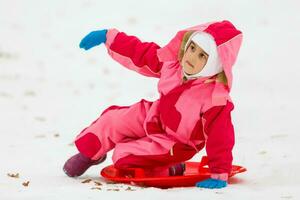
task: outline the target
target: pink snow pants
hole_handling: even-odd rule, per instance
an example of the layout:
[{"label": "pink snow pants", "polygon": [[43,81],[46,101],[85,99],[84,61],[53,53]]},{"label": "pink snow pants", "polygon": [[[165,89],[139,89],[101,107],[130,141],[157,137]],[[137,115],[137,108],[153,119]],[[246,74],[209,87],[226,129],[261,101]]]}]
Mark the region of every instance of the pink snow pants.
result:
[{"label": "pink snow pants", "polygon": [[[170,137],[170,142],[171,146],[162,145],[158,140],[154,140],[146,134],[146,132],[143,126],[145,119],[151,107],[153,102],[142,100],[130,106],[111,106],[104,110],[98,119],[94,121],[91,125],[86,128],[76,137],[75,144],[79,152],[94,160],[98,159],[109,151],[114,149],[112,159],[116,168],[141,167],[145,169],[156,169],[157,172],[166,173],[165,169],[174,164],[188,160],[193,157],[196,152],[194,148],[176,141]],[[168,140],[167,134],[161,134],[164,141]]]}]

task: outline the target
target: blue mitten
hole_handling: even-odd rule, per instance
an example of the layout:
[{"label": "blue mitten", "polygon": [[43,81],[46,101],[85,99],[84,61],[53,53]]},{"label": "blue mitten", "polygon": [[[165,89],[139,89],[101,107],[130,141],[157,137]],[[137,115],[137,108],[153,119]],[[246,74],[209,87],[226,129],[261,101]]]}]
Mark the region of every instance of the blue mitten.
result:
[{"label": "blue mitten", "polygon": [[93,31],[91,32],[82,39],[80,43],[79,47],[84,49],[87,50],[93,47],[101,44],[106,42],[106,37],[107,29],[102,29],[104,30]]},{"label": "blue mitten", "polygon": [[214,179],[211,178],[207,179],[203,181],[198,182],[196,183],[196,187],[205,188],[215,189],[216,188],[222,188],[227,186],[227,182],[222,180]]}]

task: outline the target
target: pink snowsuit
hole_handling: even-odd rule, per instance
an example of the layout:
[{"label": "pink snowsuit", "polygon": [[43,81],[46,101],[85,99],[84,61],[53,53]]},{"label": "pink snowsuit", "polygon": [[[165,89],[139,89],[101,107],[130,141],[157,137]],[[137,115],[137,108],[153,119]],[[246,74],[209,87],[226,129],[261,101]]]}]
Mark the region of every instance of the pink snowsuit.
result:
[{"label": "pink snowsuit", "polygon": [[[107,39],[105,44],[111,57],[127,68],[149,77],[159,78],[158,87],[160,98],[152,102],[144,99],[130,106],[121,106],[113,105],[104,110],[98,119],[80,133],[76,138],[75,142],[76,146],[81,153],[94,160],[98,159],[106,153],[114,148],[112,160],[116,168],[137,167],[142,167],[146,169],[164,169],[174,164],[185,161],[190,159],[205,146],[208,158],[209,168],[212,174],[229,175],[232,165],[232,151],[234,144],[234,128],[231,121],[231,112],[234,106],[229,95],[232,83],[232,67],[235,62],[242,40],[242,33],[238,30],[228,21],[221,21],[204,24],[179,31],[173,39],[163,49],[154,43],[142,42],[135,36],[129,36],[115,29],[109,29],[107,33]],[[212,35],[217,45],[218,52],[227,80],[227,85],[217,81],[216,76],[193,79],[183,81],[183,74],[179,59],[179,52],[183,37],[187,31],[203,31]]]}]

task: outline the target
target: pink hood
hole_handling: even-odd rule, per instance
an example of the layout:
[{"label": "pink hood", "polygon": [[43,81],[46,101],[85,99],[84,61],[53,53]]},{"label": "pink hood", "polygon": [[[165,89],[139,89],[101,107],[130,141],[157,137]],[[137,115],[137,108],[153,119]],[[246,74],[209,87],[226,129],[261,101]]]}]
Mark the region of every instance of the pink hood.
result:
[{"label": "pink hood", "polygon": [[171,41],[167,45],[162,48],[157,50],[158,57],[161,62],[178,61],[180,48],[184,35],[188,31],[202,31],[208,33],[212,35],[217,45],[217,48],[221,62],[223,68],[227,78],[229,92],[232,85],[232,67],[235,62],[241,45],[242,39],[242,32],[236,29],[233,24],[226,20],[219,22],[211,22],[192,27],[179,31]]}]

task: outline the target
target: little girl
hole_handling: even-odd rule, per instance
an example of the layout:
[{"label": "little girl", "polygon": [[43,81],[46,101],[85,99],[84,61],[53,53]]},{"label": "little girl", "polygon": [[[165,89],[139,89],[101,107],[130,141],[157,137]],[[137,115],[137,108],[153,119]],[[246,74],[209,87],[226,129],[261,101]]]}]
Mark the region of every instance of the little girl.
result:
[{"label": "little girl", "polygon": [[105,160],[107,152],[114,149],[112,159],[115,167],[119,169],[131,167],[139,167],[144,169],[147,174],[154,176],[170,176],[183,174],[185,166],[181,163],[192,158],[195,154],[205,147],[208,158],[208,163],[212,178],[197,183],[196,187],[213,188],[221,188],[226,186],[232,165],[232,151],[234,144],[234,129],[231,119],[231,111],[235,108],[229,94],[232,84],[232,67],[235,62],[242,40],[242,33],[238,30],[228,21],[222,21],[203,24],[179,31],[173,39],[163,48],[152,42],[141,42],[136,36],[129,36],[115,29],[94,31],[87,35],[80,43],[80,48],[87,50],[102,43],[106,45],[109,55],[115,60],[127,68],[149,77],[159,78],[158,89],[160,96],[157,100],[152,102],[144,99],[129,106],[121,106],[113,105],[104,110],[98,119],[85,129],[76,137],[75,144],[79,152],[66,161],[64,168],[65,173],[71,177],[81,176],[90,166],[98,164]]}]

